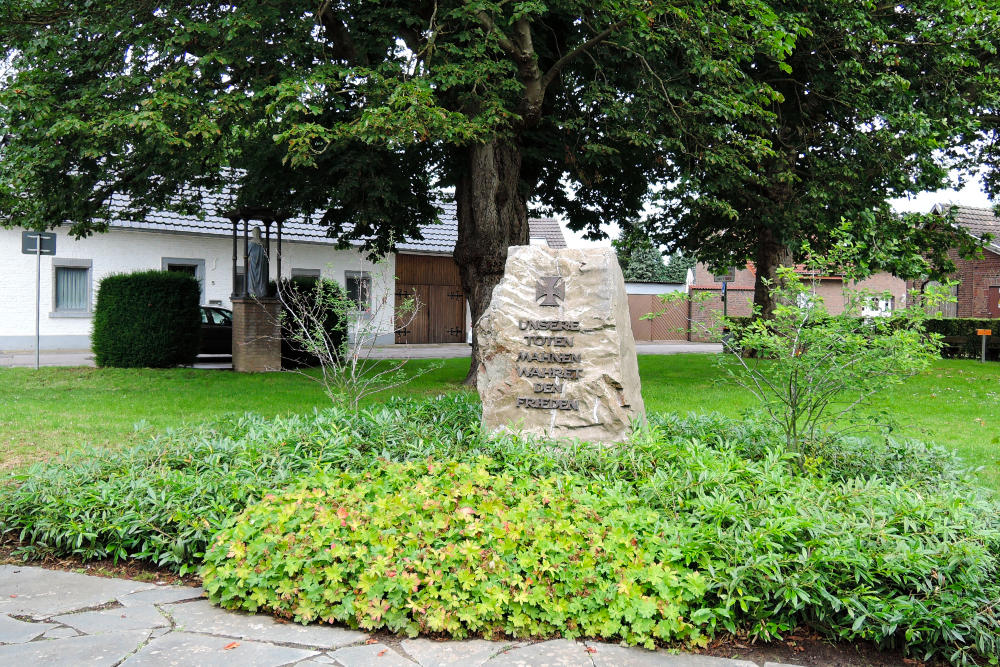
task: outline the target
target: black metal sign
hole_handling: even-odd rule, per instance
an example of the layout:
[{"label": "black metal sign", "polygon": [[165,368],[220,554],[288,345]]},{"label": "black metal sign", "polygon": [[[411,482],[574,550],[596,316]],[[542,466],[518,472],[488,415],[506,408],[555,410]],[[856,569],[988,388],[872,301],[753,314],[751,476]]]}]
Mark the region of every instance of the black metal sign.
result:
[{"label": "black metal sign", "polygon": [[47,255],[52,256],[56,254],[56,234],[54,233],[31,231],[23,231],[21,239],[22,241],[22,254],[39,255]]}]

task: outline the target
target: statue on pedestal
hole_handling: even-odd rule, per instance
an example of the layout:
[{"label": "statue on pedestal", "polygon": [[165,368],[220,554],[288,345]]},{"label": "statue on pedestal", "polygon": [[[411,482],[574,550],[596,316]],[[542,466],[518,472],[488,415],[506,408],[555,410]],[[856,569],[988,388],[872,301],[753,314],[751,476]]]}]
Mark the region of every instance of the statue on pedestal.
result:
[{"label": "statue on pedestal", "polygon": [[269,296],[268,284],[269,270],[267,252],[262,242],[260,229],[257,225],[253,230],[248,252],[247,285],[247,291],[250,296],[261,298]]}]

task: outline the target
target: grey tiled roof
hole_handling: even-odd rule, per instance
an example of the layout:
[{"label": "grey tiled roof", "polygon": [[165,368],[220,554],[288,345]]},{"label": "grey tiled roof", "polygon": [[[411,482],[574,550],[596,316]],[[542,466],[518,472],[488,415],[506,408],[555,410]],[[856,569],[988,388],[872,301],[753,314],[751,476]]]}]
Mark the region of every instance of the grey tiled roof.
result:
[{"label": "grey tiled roof", "polygon": [[[221,214],[229,208],[228,201],[221,197],[206,195],[201,200],[206,213],[204,218],[167,211],[152,211],[141,222],[122,218],[129,201],[120,195],[113,195],[111,208],[121,218],[110,223],[113,228],[134,229],[180,233],[228,236],[232,235],[232,222]],[[453,202],[438,203],[442,211],[438,224],[425,225],[421,230],[423,239],[405,239],[397,244],[397,249],[402,251],[452,254],[457,240],[457,226],[456,207]],[[302,218],[291,218],[282,223],[282,241],[322,243],[334,244],[336,240],[327,236],[325,227]],[[531,238],[545,238],[551,248],[565,248],[566,244],[557,222],[552,219],[529,219]],[[320,219],[323,215],[317,212],[315,219]],[[362,245],[358,240],[354,245]]]},{"label": "grey tiled roof", "polygon": [[[229,208],[228,201],[221,197],[207,195],[201,198],[206,213],[205,218],[168,211],[152,211],[140,221],[121,218],[111,222],[112,227],[119,228],[221,236],[230,236],[232,232],[232,222],[221,214]],[[443,203],[438,205],[443,209],[439,224],[428,225],[422,228],[423,239],[406,239],[396,244],[399,250],[416,252],[453,253],[457,232],[457,222],[454,203]],[[282,237],[284,241],[335,244],[336,240],[327,236],[326,227],[302,218],[290,218],[282,224]],[[118,194],[112,196],[111,208],[120,218],[127,208],[128,200]],[[317,213],[315,218],[319,220],[323,214]],[[358,240],[354,245],[362,245]]]},{"label": "grey tiled roof", "polygon": [[561,228],[557,220],[553,218],[536,218],[529,219],[530,237],[535,238],[544,239],[549,247],[555,249],[561,249],[567,247]]},{"label": "grey tiled roof", "polygon": [[[1000,220],[991,209],[958,206],[956,213],[956,222],[978,238],[982,238],[988,234],[991,238],[987,246],[992,251],[1000,254]],[[934,208],[934,212],[941,213],[948,209],[947,205],[938,204]]]}]

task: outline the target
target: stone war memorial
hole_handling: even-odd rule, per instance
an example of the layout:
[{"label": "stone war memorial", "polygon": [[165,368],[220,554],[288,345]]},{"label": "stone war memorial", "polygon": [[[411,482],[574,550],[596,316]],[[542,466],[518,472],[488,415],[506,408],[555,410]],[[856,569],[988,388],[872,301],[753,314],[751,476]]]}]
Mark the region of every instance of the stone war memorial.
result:
[{"label": "stone war memorial", "polygon": [[637,362],[623,277],[613,249],[551,249],[539,246],[516,246],[509,248],[504,277],[494,290],[490,305],[477,324],[481,358],[476,385],[482,400],[484,425],[492,431],[505,429],[555,437],[570,437],[597,442],[619,442],[628,438],[633,424],[645,419]]}]

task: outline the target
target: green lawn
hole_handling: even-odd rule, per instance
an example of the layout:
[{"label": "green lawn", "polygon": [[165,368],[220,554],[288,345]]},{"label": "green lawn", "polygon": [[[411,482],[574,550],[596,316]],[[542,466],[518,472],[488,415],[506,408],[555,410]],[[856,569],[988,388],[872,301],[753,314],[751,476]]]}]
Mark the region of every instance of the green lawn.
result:
[{"label": "green lawn", "polygon": [[[225,413],[251,411],[266,415],[308,411],[328,404],[320,384],[295,373],[249,375],[188,369],[144,370],[74,368],[0,369],[0,467],[11,467],[66,451],[81,444],[120,445],[171,426],[215,418]],[[874,407],[891,411],[900,433],[949,446],[975,465],[983,467],[982,481],[1000,490],[1000,365],[965,361],[940,361],[928,372],[876,398]],[[735,417],[754,405],[751,398],[723,380],[710,355],[640,356],[646,409],[653,411],[701,412],[715,410]],[[457,390],[468,368],[468,359],[453,359],[395,392],[417,396]],[[412,361],[412,368],[424,367],[429,361]],[[367,401],[373,404],[385,398],[377,395]]]}]

